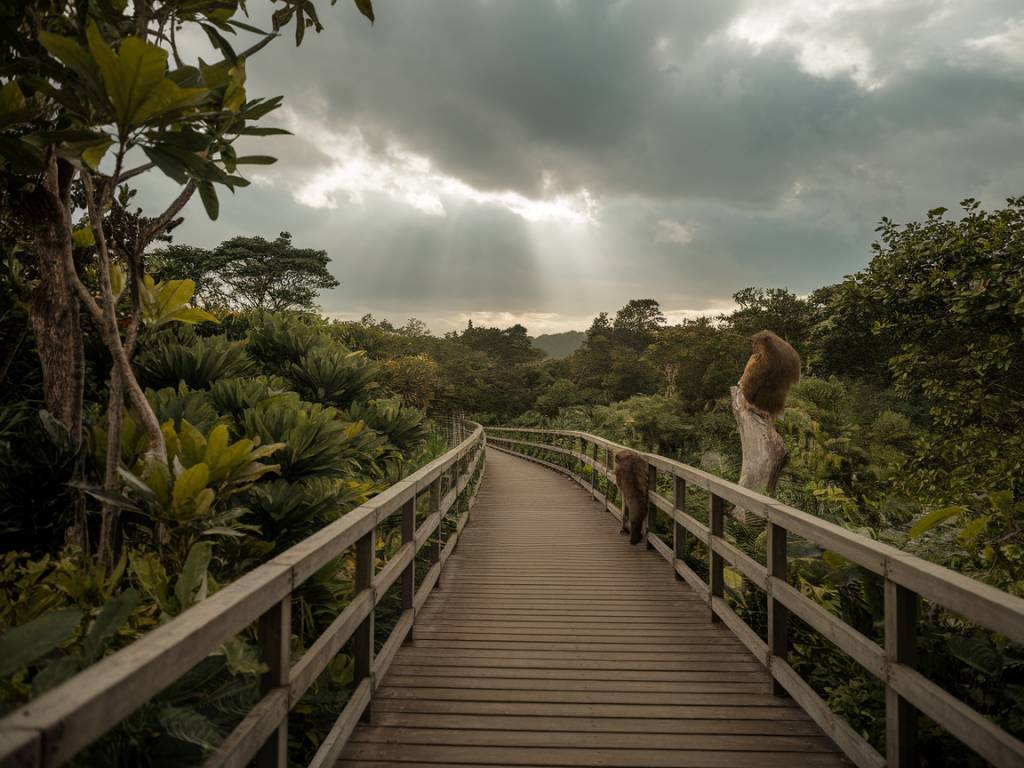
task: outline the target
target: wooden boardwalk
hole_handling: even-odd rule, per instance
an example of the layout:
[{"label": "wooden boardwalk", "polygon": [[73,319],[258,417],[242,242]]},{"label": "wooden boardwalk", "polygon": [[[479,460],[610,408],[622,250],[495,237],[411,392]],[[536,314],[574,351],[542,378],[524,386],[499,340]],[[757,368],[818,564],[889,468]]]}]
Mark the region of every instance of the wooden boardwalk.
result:
[{"label": "wooden boardwalk", "polygon": [[371,721],[357,727],[342,756],[339,766],[496,765],[525,766],[836,766],[849,765],[797,704],[770,694],[768,673],[725,626],[710,623],[708,609],[685,584],[675,581],[662,558],[640,546],[632,547],[618,533],[618,522],[572,481],[545,468],[491,449],[487,456],[487,472],[470,521],[444,571],[441,589],[431,595],[415,623],[415,640],[403,646],[373,699]]}]

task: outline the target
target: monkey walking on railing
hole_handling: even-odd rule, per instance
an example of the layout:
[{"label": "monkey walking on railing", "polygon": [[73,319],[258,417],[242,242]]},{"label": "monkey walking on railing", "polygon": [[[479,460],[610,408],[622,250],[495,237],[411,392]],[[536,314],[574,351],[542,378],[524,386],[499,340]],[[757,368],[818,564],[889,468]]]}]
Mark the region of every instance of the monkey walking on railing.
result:
[{"label": "monkey walking on railing", "polygon": [[630,533],[630,544],[638,544],[643,538],[643,528],[647,513],[648,467],[647,460],[633,451],[621,450],[615,456],[615,478],[622,502],[622,534]]}]

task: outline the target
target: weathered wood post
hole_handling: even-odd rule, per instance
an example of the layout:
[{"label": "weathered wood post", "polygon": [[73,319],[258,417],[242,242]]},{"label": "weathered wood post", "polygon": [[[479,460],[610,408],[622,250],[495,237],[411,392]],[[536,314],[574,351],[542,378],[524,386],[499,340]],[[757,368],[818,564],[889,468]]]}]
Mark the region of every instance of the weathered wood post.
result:
[{"label": "weathered wood post", "polygon": [[677,580],[682,580],[682,576],[675,567],[676,563],[685,560],[687,549],[686,530],[676,519],[679,513],[685,513],[686,505],[686,480],[675,474],[674,479],[674,492],[673,548],[674,556],[673,571]]},{"label": "weathered wood post", "polygon": [[[918,597],[914,592],[887,578],[884,583],[884,625],[885,651],[888,662],[912,667],[916,666],[916,625],[918,606]],[[917,713],[913,705],[901,696],[890,684],[886,684],[886,741],[887,765],[891,768],[909,768],[918,764],[916,745]]]},{"label": "weathered wood post", "polygon": [[[753,407],[742,394],[739,385],[730,388],[732,409],[740,436],[742,453],[742,464],[739,484],[754,491],[771,495],[774,491],[788,452],[783,440],[776,430],[773,417]],[[737,509],[736,514],[742,521],[745,517],[743,510]]]},{"label": "weathered wood post", "polygon": [[[260,686],[261,694],[265,696],[275,688],[289,686],[291,637],[291,595],[289,594],[260,617],[258,631],[262,658],[268,669],[261,677]],[[273,732],[257,754],[255,762],[257,768],[286,768],[288,761],[287,757],[288,737],[288,717],[286,713],[279,726]]]},{"label": "weathered wood post", "polygon": [[[773,662],[776,658],[786,662],[788,650],[788,631],[789,611],[769,590],[768,615],[768,651]],[[786,582],[788,576],[788,556],[787,551],[788,533],[785,528],[770,522],[768,528],[767,567],[768,575]],[[787,692],[773,676],[771,683],[773,695],[781,696]]]},{"label": "weathered wood post", "polygon": [[646,499],[647,507],[647,528],[645,541],[647,549],[653,549],[652,537],[655,535],[658,508],[650,499],[650,495],[657,493],[657,468],[652,464],[648,464],[647,481],[647,495]]},{"label": "weathered wood post", "polygon": [[[369,613],[359,626],[353,636],[353,651],[354,665],[353,682],[358,683],[372,675],[374,651],[374,608],[372,605]],[[356,594],[367,589],[372,589],[375,567],[376,525],[356,542],[355,585]],[[371,704],[368,703],[361,719],[368,722],[371,718]]]},{"label": "weathered wood post", "polygon": [[709,532],[707,545],[709,568],[709,604],[712,622],[716,623],[720,621],[714,609],[715,598],[724,598],[724,559],[715,548],[715,539],[724,537],[725,529],[725,500],[716,494],[712,493],[710,499],[709,522]]},{"label": "weathered wood post", "polygon": [[[417,497],[414,493],[412,498],[403,505],[401,512],[402,516],[401,529],[403,546],[411,544],[414,551],[408,566],[404,569],[401,579],[401,604],[403,613],[410,610],[414,610],[416,554],[415,547],[416,511]],[[410,627],[405,642],[412,642],[414,638],[414,627]]]}]

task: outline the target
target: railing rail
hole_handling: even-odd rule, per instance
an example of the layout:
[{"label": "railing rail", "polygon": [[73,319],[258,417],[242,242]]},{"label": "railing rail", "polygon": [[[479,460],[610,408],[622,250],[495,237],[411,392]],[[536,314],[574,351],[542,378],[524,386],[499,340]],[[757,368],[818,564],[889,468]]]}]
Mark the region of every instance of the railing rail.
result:
[{"label": "railing rail", "polygon": [[[268,670],[261,679],[261,698],[205,763],[207,767],[256,765],[286,767],[288,713],[350,638],[354,647],[355,685],[349,700],[309,765],[332,766],[359,720],[368,713],[372,696],[400,645],[411,636],[416,614],[435,585],[467,519],[482,475],[485,439],[481,426],[476,428],[453,449],[324,528],[118,652],[94,664],[75,677],[0,721],[0,765],[48,768],[65,763],[134,712],[235,635],[257,621],[259,644]],[[356,550],[355,593],[350,603],[296,663],[290,663],[291,597],[298,586],[354,544]],[[374,609],[385,592],[401,579],[402,614],[378,653],[374,654]],[[402,516],[402,546],[380,570],[375,572],[376,526],[399,511]],[[443,549],[440,544],[442,523],[476,477],[473,493]],[[431,540],[430,567],[417,590],[415,583],[415,555]],[[416,499],[422,494],[429,494],[429,511],[424,521],[416,528]]]},{"label": "railing rail", "polygon": [[[922,597],[1016,643],[1024,643],[1024,600],[848,530],[693,467],[658,455],[639,452],[649,462],[649,521],[662,511],[672,520],[673,546],[669,549],[649,524],[647,541],[708,604],[713,620],[725,623],[770,672],[775,693],[787,692],[858,766],[905,768],[917,764],[914,740],[916,712],[923,713],[993,765],[1006,768],[1024,765],[1024,744],[915,670],[915,630],[918,601]],[[791,612],[884,683],[886,692],[886,757],[881,756],[863,737],[830,710],[826,702],[787,663],[787,624]],[[884,647],[865,636],[787,582],[787,537],[791,532],[880,576],[884,583]],[[603,477],[606,489],[614,481],[613,454],[626,447],[588,433],[568,430],[486,427],[488,446],[532,460],[567,475],[591,492],[613,515],[622,515],[595,480]],[[766,594],[768,602],[767,643],[725,602],[724,573],[726,563]],[[725,535],[726,502],[767,522],[767,565],[763,565],[732,544]],[[696,537],[708,550],[708,583],[683,561],[688,536]],[[686,511],[686,484],[702,489],[710,494],[709,525],[704,525]],[[674,496],[671,501],[657,492],[656,477],[670,475]]]}]

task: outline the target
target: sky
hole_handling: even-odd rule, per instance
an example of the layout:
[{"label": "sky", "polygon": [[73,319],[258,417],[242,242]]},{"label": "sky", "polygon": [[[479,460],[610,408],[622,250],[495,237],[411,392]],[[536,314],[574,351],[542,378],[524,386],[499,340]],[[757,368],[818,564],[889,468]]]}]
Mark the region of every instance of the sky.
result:
[{"label": "sky", "polygon": [[[671,320],[730,309],[732,294],[745,286],[784,287],[802,295],[864,267],[882,215],[904,223],[971,196],[994,208],[1024,191],[1024,4],[1019,0],[664,0],[374,0],[375,26],[345,1],[317,4],[326,29],[295,48],[289,36],[275,42],[247,67],[249,97],[284,94],[284,107],[265,122],[289,129],[295,135],[254,140],[243,151],[279,157],[274,166],[249,166],[252,187],[221,195],[221,217],[211,223],[196,199],[174,240],[209,247],[237,234],[272,236],[289,230],[297,246],[326,249],[340,286],[321,295],[320,309],[333,317],[421,318],[437,334],[473,323],[506,326],[520,321],[534,334],[586,328],[599,311],[613,312],[632,298],[655,298]],[[151,173],[140,184],[141,204],[169,200],[173,186]],[[254,24],[269,18],[269,3],[248,3]]]}]

